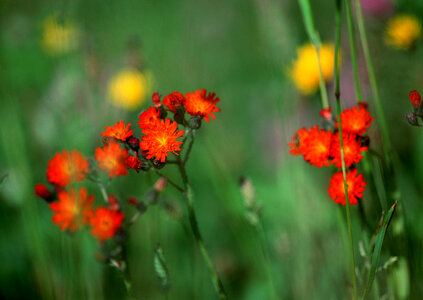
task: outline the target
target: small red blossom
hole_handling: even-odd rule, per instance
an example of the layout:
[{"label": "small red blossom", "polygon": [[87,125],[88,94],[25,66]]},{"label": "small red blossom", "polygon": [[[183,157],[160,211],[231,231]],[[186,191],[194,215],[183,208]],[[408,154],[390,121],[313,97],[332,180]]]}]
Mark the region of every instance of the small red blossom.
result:
[{"label": "small red blossom", "polygon": [[121,141],[127,141],[125,140],[130,137],[134,134],[133,133],[132,129],[130,129],[130,122],[126,127],[123,121],[124,120],[121,120],[111,127],[107,126],[105,128],[106,132],[101,133],[101,136],[111,137]]},{"label": "small red blossom", "polygon": [[127,169],[126,160],[128,156],[128,152],[126,149],[122,149],[118,143],[110,143],[102,147],[96,148],[95,153],[95,158],[98,162],[98,167],[104,171],[109,173],[109,177],[112,178],[115,176],[127,175]]},{"label": "small red blossom", "polygon": [[67,150],[63,150],[62,153],[56,153],[54,157],[48,163],[47,174],[47,178],[49,182],[55,184],[59,186],[64,187],[71,183],[76,181],[79,182],[86,178],[86,174],[90,172],[88,161],[82,154],[73,149],[70,154]]},{"label": "small red blossom", "polygon": [[[363,158],[362,152],[368,150],[368,148],[361,145],[361,141],[357,135],[350,133],[344,133],[343,138],[343,142],[344,158],[346,167],[350,167],[352,164],[357,163]],[[332,164],[335,164],[336,167],[341,168],[342,166],[342,162],[340,148],[340,138],[339,132],[335,134],[332,142],[330,156],[333,156]]]},{"label": "small red blossom", "polygon": [[177,91],[174,92],[164,97],[163,103],[171,112],[175,113],[178,107],[183,107],[183,106],[186,100],[185,96],[181,93]]},{"label": "small red blossom", "polygon": [[421,105],[421,97],[419,93],[415,90],[411,90],[413,91],[410,91],[409,96],[411,104],[415,107],[417,107]]},{"label": "small red blossom", "polygon": [[156,92],[154,92],[152,96],[152,100],[154,105],[156,108],[160,108],[162,104],[161,103],[161,95]]},{"label": "small red blossom", "polygon": [[[354,133],[360,135],[364,134],[367,130],[374,118],[370,116],[370,112],[367,109],[367,103],[359,103],[358,106],[359,107],[355,106],[350,109],[344,110],[341,114],[341,119],[343,132],[347,132]],[[336,122],[336,127],[339,128],[338,122]]]},{"label": "small red blossom", "polygon": [[121,225],[124,217],[123,213],[115,210],[103,207],[98,207],[95,211],[93,216],[90,221],[91,226],[93,227],[91,231],[92,235],[98,238],[102,242],[107,239],[112,238],[115,234],[117,230]]},{"label": "small red blossom", "polygon": [[128,156],[126,160],[126,163],[129,168],[133,169],[138,173],[142,165],[142,162],[136,157],[132,156]]},{"label": "small red blossom", "polygon": [[35,190],[35,195],[41,198],[46,200],[50,198],[51,196],[51,194],[47,187],[43,184],[38,183],[38,184],[35,185],[34,192]]},{"label": "small red blossom", "polygon": [[300,155],[300,154],[304,155],[305,144],[305,140],[308,136],[309,135],[309,131],[304,128],[300,128],[292,138],[292,142],[288,143],[288,146],[291,147],[290,152],[291,155]]},{"label": "small red blossom", "polygon": [[160,119],[160,112],[157,108],[153,107],[151,107],[141,113],[139,117],[140,121],[138,121],[139,127],[143,130],[156,125]]},{"label": "small red blossom", "polygon": [[304,144],[302,152],[305,160],[309,162],[313,166],[321,167],[324,166],[329,166],[329,159],[332,137],[332,131],[319,130],[318,126],[314,126],[309,130],[308,135],[304,140]]},{"label": "small red blossom", "polygon": [[[365,188],[366,184],[361,173],[357,177],[357,170],[352,168],[347,174],[347,189],[348,193],[349,203],[354,205],[358,203],[358,199],[362,198]],[[338,171],[340,172],[335,173],[330,180],[330,185],[328,191],[331,198],[336,203],[346,204],[345,197],[345,193],[343,176],[342,171]]]},{"label": "small red blossom", "polygon": [[181,137],[184,133],[183,129],[179,131],[176,122],[172,122],[169,118],[165,120],[161,120],[157,122],[156,126],[144,129],[143,132],[146,135],[141,138],[140,146],[141,150],[146,152],[147,159],[151,159],[153,156],[158,160],[164,163],[169,152],[179,155],[175,152],[182,150],[179,146],[183,143],[177,140],[177,138]]},{"label": "small red blossom", "polygon": [[214,113],[220,111],[220,108],[216,107],[216,104],[221,100],[219,98],[215,98],[215,93],[209,93],[207,96],[207,92],[204,88],[203,90],[198,90],[194,92],[188,93],[186,95],[186,100],[184,105],[186,112],[193,116],[198,115],[202,116],[208,123],[210,120],[209,116],[215,119]]},{"label": "small red blossom", "polygon": [[109,208],[113,210],[117,210],[116,211],[120,209],[120,206],[117,198],[113,195],[108,195],[108,199],[107,199],[109,204]]},{"label": "small red blossom", "polygon": [[54,225],[60,225],[60,229],[64,230],[68,229],[73,232],[77,229],[81,228],[83,223],[87,224],[88,221],[92,213],[92,203],[94,200],[94,196],[88,196],[87,192],[84,188],[80,188],[79,192],[71,188],[69,192],[64,190],[58,193],[58,201],[50,203],[50,207],[54,214],[52,218]]}]

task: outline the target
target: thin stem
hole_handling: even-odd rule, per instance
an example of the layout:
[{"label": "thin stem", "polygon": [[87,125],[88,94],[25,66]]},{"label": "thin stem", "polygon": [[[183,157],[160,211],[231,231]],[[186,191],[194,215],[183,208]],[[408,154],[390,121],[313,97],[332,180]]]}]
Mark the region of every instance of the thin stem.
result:
[{"label": "thin stem", "polygon": [[160,176],[161,177],[167,178],[166,179],[169,184],[170,184],[180,192],[183,193],[185,192],[185,190],[173,181],[166,176],[161,173],[160,171],[156,170],[155,169],[156,174]]},{"label": "thin stem", "polygon": [[320,58],[320,49],[321,43],[319,35],[315,29],[309,0],[298,0],[301,9],[306,30],[310,40],[313,45],[315,49],[317,61],[318,61],[319,77],[319,82],[321,98],[322,106],[325,109],[329,107],[329,103],[328,98],[327,91],[323,75]]},{"label": "thin stem", "polygon": [[345,0],[346,12],[348,29],[350,45],[351,59],[353,70],[354,78],[354,82],[357,99],[357,102],[362,102],[363,100],[360,84],[359,78],[356,47],[355,38],[355,32],[352,15],[351,0]]},{"label": "thin stem", "polygon": [[185,165],[189,157],[190,153],[192,149],[193,143],[194,143],[195,131],[191,131],[190,134],[191,132],[191,139],[189,144],[185,156],[183,160],[183,164]]},{"label": "thin stem", "polygon": [[107,204],[108,202],[108,197],[107,192],[104,186],[101,182],[96,182],[99,188],[104,199]]},{"label": "thin stem", "polygon": [[208,268],[215,289],[218,294],[220,299],[228,299],[228,298],[221,281],[213,266],[212,262],[205,246],[199,229],[194,207],[192,190],[191,189],[188,181],[188,177],[185,168],[184,163],[180,159],[178,166],[186,191],[187,200],[187,206],[190,224],[196,242],[199,248],[203,258]]},{"label": "thin stem", "polygon": [[351,263],[352,273],[351,273],[353,285],[353,299],[356,299],[357,295],[357,287],[355,270],[354,246],[353,242],[351,221],[350,212],[350,205],[349,201],[347,180],[346,167],[344,156],[343,141],[343,137],[341,115],[340,95],[339,74],[339,66],[338,59],[340,43],[340,22],[341,4],[340,0],[336,0],[336,26],[335,49],[335,93],[337,108],[337,113],[339,125],[340,150],[341,154],[342,170],[344,185],[345,202],[346,202],[345,208],[346,212],[347,220],[348,234],[350,247]]}]

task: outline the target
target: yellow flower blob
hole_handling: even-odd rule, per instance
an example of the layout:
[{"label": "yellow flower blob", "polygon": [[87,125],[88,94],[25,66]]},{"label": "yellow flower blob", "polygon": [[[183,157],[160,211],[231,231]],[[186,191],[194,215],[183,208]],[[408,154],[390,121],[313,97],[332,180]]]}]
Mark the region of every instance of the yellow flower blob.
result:
[{"label": "yellow flower blob", "polygon": [[396,16],[389,21],[386,28],[386,32],[385,39],[387,44],[392,46],[396,48],[406,50],[411,48],[415,44],[416,40],[420,37],[421,33],[421,22],[415,17],[411,15],[401,14]]},{"label": "yellow flower blob", "polygon": [[134,109],[138,107],[144,102],[146,94],[148,90],[148,83],[146,77],[139,71],[135,69],[126,69],[117,74],[109,83],[109,92],[110,98],[113,104],[122,108],[130,110]]},{"label": "yellow flower blob", "polygon": [[79,32],[75,25],[70,21],[66,19],[61,19],[59,14],[55,13],[44,20],[43,24],[42,45],[46,52],[51,55],[60,55],[65,54],[76,49],[78,45],[78,38]]},{"label": "yellow flower blob", "polygon": [[[311,44],[306,44],[297,49],[297,57],[289,71],[289,75],[300,92],[305,95],[309,95],[315,93],[319,88],[319,72],[317,56],[314,46]],[[333,79],[334,67],[334,55],[335,53],[333,44],[322,44],[320,48],[320,61],[322,72],[325,82],[329,82]]]}]

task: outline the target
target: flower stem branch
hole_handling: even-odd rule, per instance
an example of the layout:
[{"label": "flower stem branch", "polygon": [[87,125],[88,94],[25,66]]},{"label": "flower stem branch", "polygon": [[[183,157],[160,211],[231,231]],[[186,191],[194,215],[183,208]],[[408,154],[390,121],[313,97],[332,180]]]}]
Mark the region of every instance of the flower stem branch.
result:
[{"label": "flower stem branch", "polygon": [[191,131],[190,133],[191,137],[190,144],[189,142],[188,148],[186,152],[185,156],[183,160],[183,164],[185,165],[189,157],[190,153],[192,149],[193,143],[194,143],[195,131]]},{"label": "flower stem branch", "polygon": [[344,156],[343,141],[342,123],[341,116],[340,93],[339,74],[339,59],[338,61],[340,42],[340,24],[341,4],[341,0],[336,0],[336,9],[335,20],[336,24],[335,43],[335,95],[337,107],[337,113],[339,125],[340,151],[341,152],[342,170],[344,185],[345,200],[346,204],[345,206],[347,221],[349,242],[350,246],[351,264],[351,275],[353,286],[353,299],[356,299],[357,295],[357,287],[355,270],[354,246],[353,242],[351,221],[350,212],[350,205],[349,201],[347,180],[346,167]]},{"label": "flower stem branch", "polygon": [[185,190],[173,181],[166,176],[161,173],[160,171],[156,170],[155,169],[155,173],[161,177],[167,178],[166,179],[169,184],[170,184],[176,189],[180,192],[183,193],[185,192]]},{"label": "flower stem branch", "polygon": [[194,203],[193,194],[191,188],[189,184],[188,177],[186,171],[184,162],[181,160],[179,160],[178,168],[184,184],[184,187],[186,190],[185,194],[187,198],[187,206],[189,219],[192,231],[194,235],[195,240],[199,248],[203,258],[207,266],[215,289],[220,299],[228,299],[227,295],[225,291],[222,283],[218,275],[215,270],[209,255],[206,248],[201,234],[198,226],[198,222],[196,216],[194,208]]}]

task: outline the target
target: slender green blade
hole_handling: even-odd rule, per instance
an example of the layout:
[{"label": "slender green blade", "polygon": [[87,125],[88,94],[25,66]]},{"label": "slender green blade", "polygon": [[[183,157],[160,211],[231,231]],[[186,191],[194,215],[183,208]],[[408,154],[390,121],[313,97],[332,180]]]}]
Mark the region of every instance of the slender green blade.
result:
[{"label": "slender green blade", "polygon": [[382,225],[378,233],[374,249],[372,256],[372,260],[368,280],[366,286],[364,290],[362,299],[364,300],[366,298],[367,294],[371,289],[372,284],[374,280],[377,269],[378,263],[379,263],[380,255],[384,238],[397,205],[397,202],[395,202],[388,211],[383,220]]}]

